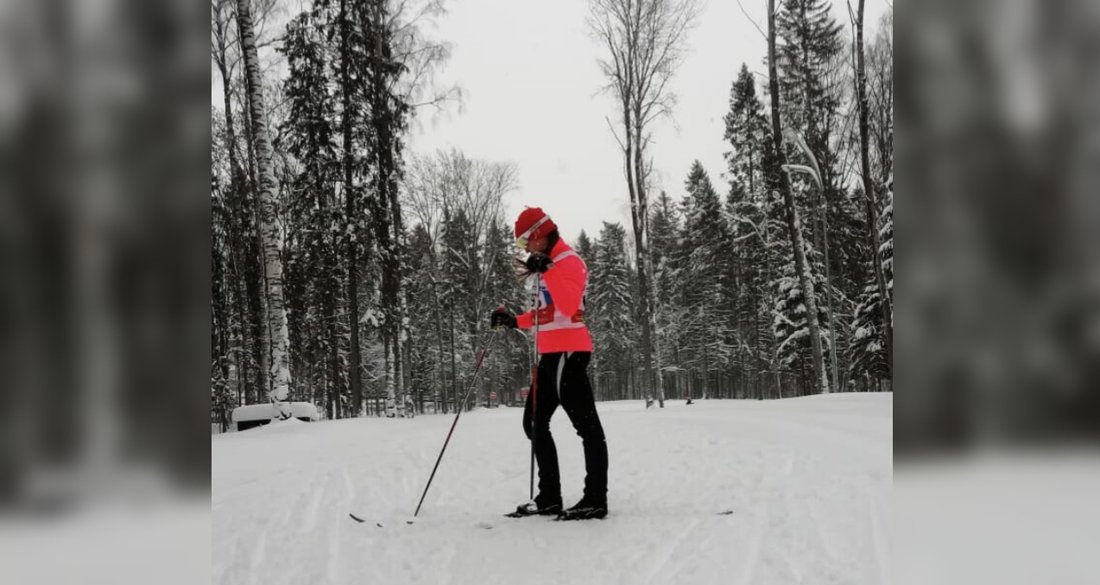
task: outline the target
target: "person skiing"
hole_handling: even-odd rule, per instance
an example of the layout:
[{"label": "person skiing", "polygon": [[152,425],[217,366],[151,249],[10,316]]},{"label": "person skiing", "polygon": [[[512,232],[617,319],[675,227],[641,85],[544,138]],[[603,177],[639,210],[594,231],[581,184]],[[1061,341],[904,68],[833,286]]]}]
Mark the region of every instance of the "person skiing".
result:
[{"label": "person skiing", "polygon": [[[526,400],[523,418],[524,432],[533,444],[539,472],[538,494],[532,502],[519,506],[513,516],[556,515],[563,520],[603,518],[607,515],[607,481],[608,453],[605,436],[596,408],[587,372],[593,349],[592,339],[584,321],[584,300],[588,269],[582,258],[562,240],[553,221],[538,207],[524,209],[515,223],[516,244],[530,255],[517,266],[538,283],[537,306],[521,315],[514,315],[502,306],[492,312],[491,327],[536,328],[538,363],[535,385]],[[586,471],[583,497],[575,506],[563,511],[556,446],[550,432],[550,420],[560,403],[582,440]]]}]

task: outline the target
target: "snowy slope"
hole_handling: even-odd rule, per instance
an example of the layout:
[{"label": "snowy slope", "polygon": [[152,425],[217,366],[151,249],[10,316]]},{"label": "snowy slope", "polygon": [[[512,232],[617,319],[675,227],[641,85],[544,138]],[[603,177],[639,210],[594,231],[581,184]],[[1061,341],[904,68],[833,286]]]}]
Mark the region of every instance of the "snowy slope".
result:
[{"label": "snowy slope", "polygon": [[[503,408],[463,414],[417,521],[407,525],[453,416],[424,416],[409,420],[362,419],[305,423],[293,420],[260,429],[212,437],[212,567],[214,584],[420,583],[425,584],[657,584],[891,583],[892,394],[842,394],[775,401],[700,401],[690,406],[671,400],[665,410],[643,410],[640,402],[598,404],[610,446],[609,517],[604,521],[555,522],[542,518],[508,519],[501,516],[528,498],[528,447],[520,426],[520,409]],[[584,461],[579,441],[561,410],[552,425],[562,465],[563,491],[567,506],[580,497]],[[349,519],[349,511],[369,520],[362,525]]]}]

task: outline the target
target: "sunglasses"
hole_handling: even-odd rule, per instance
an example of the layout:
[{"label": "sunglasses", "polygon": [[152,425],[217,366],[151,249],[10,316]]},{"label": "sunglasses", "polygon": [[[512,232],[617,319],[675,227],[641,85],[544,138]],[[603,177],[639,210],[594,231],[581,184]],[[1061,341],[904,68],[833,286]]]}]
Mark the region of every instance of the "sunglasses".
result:
[{"label": "sunglasses", "polygon": [[549,220],[549,216],[545,216],[538,221],[518,237],[516,239],[516,245],[522,250],[526,250],[530,236],[541,226]]}]

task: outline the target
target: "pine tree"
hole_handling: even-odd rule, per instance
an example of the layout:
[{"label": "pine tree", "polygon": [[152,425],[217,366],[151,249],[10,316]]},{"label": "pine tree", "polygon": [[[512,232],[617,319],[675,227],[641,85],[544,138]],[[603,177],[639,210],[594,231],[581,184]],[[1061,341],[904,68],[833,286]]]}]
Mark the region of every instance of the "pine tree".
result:
[{"label": "pine tree", "polygon": [[832,79],[831,70],[837,65],[837,57],[842,49],[842,28],[831,15],[831,5],[825,0],[784,0],[776,19],[779,39],[778,58],[780,94],[783,105],[782,119],[785,127],[800,131],[822,169],[822,182],[827,190],[834,189],[832,170],[836,158],[830,142],[830,132],[836,120],[839,106],[838,88],[829,84]]},{"label": "pine tree", "polygon": [[443,219],[439,249],[440,261],[440,305],[445,308],[443,325],[448,347],[450,389],[453,408],[459,408],[460,390],[464,385],[467,372],[458,370],[458,363],[470,363],[476,350],[472,348],[477,330],[478,313],[476,305],[469,292],[476,289],[480,270],[478,249],[471,236],[474,228],[464,209],[460,208],[454,212],[446,211]]},{"label": "pine tree", "polygon": [[577,241],[576,250],[582,258],[593,258],[593,243],[586,233],[582,230],[579,235]]},{"label": "pine tree", "polygon": [[737,188],[749,196],[756,196],[765,189],[765,157],[769,148],[770,132],[762,103],[757,96],[753,77],[746,65],[742,64],[738,77],[731,88],[730,109],[725,118],[725,133],[724,138],[733,149],[725,154],[731,177]]},{"label": "pine tree", "polygon": [[[865,285],[859,299],[852,325],[853,335],[849,345],[851,360],[849,368],[851,378],[863,378],[865,385],[869,379],[892,379],[887,357],[887,349],[882,341],[884,337],[881,329],[882,315],[880,288],[875,277],[870,270],[865,270]],[[891,177],[887,182],[883,199],[885,204],[880,216],[879,238],[881,243],[878,253],[883,266],[885,287],[888,297],[892,297],[893,289],[893,185]]]},{"label": "pine tree", "polygon": [[409,390],[419,411],[424,413],[424,402],[430,400],[438,409],[441,398],[440,392],[444,374],[440,366],[442,355],[437,351],[438,321],[439,316],[435,294],[436,269],[430,234],[424,224],[416,224],[411,231],[404,264],[409,268],[409,276],[405,290],[408,297],[409,321],[408,365],[409,369]]},{"label": "pine tree", "polygon": [[893,180],[892,175],[887,180],[885,187],[884,206],[880,216],[881,217],[879,233],[880,246],[879,251],[882,261],[888,298],[892,301],[894,285],[894,249],[893,242],[894,238],[893,221]]},{"label": "pine tree", "polygon": [[368,207],[381,270],[380,287],[381,336],[384,358],[384,384],[388,417],[397,417],[399,404],[403,409],[404,399],[401,349],[404,315],[401,292],[402,280],[402,251],[404,232],[398,186],[403,174],[402,155],[404,134],[410,109],[403,92],[399,91],[396,83],[409,68],[395,53],[395,28],[403,24],[396,21],[386,0],[370,0],[367,6],[361,8],[358,32],[362,35],[367,57],[360,64],[359,74],[367,78],[364,98],[369,105],[367,120],[369,139],[366,143],[368,174]]},{"label": "pine tree", "polygon": [[684,223],[680,245],[684,261],[678,281],[683,292],[680,296],[683,312],[682,348],[688,352],[688,365],[702,377],[702,396],[717,393],[719,384],[718,372],[729,360],[727,337],[729,315],[723,302],[725,294],[721,287],[729,271],[730,256],[725,247],[730,240],[719,199],[706,172],[699,161],[694,161],[685,184],[687,194],[684,201]]},{"label": "pine tree", "polygon": [[360,416],[363,409],[362,374],[363,362],[362,357],[360,305],[362,301],[359,288],[362,265],[368,260],[365,256],[372,246],[366,227],[364,174],[367,168],[367,162],[362,154],[369,139],[366,129],[364,106],[366,91],[366,77],[363,73],[368,54],[361,32],[365,19],[365,8],[360,3],[349,0],[318,0],[314,5],[329,15],[330,25],[326,32],[335,52],[334,67],[337,73],[333,94],[339,109],[341,194],[344,206],[343,235],[349,358],[347,365],[351,398],[350,416]]},{"label": "pine tree", "polygon": [[[483,296],[490,304],[503,305],[513,311],[524,306],[525,292],[520,281],[515,276],[511,251],[514,247],[512,229],[497,217],[485,230],[482,257],[486,259],[483,279],[485,283]],[[527,345],[523,336],[503,330],[492,334],[498,338],[493,342],[495,349],[486,366],[493,374],[482,379],[487,390],[497,391],[498,400],[503,402],[512,394],[512,390],[526,384],[529,376],[522,365],[527,363]],[[477,316],[480,330],[486,328],[490,312],[487,304],[481,307]]]},{"label": "pine tree", "polygon": [[745,386],[751,389],[757,398],[764,398],[764,384],[773,380],[765,375],[778,369],[774,361],[776,345],[769,318],[774,304],[772,277],[777,261],[774,246],[769,246],[769,216],[766,197],[761,193],[755,196],[737,187],[742,183],[735,181],[731,187],[726,206],[731,239],[730,249],[734,251],[736,264],[730,289],[736,299],[733,317],[736,324],[736,359],[740,362]]},{"label": "pine tree", "polygon": [[725,118],[726,128],[724,137],[733,149],[726,154],[731,185],[726,207],[734,265],[728,280],[732,296],[730,302],[737,333],[731,336],[729,343],[735,346],[744,386],[754,389],[757,397],[763,397],[764,372],[777,370],[774,361],[776,345],[768,317],[774,305],[773,281],[777,259],[769,248],[767,236],[783,231],[779,225],[769,233],[769,222],[779,218],[777,206],[767,204],[770,190],[778,188],[778,179],[770,171],[777,166],[772,149],[771,130],[762,104],[757,96],[755,80],[744,63],[731,89],[730,108]]},{"label": "pine tree", "polygon": [[229,388],[230,366],[229,296],[226,290],[227,278],[225,260],[227,256],[224,227],[225,223],[225,204],[218,178],[215,174],[211,179],[211,213],[212,217],[211,252],[211,402],[222,423],[222,431],[226,430],[227,418],[227,410],[232,402]]},{"label": "pine tree", "polygon": [[775,160],[772,172],[779,176],[779,193],[783,198],[787,228],[793,256],[795,272],[799,280],[799,290],[805,300],[809,339],[812,349],[813,371],[813,386],[821,392],[827,393],[829,386],[825,367],[812,268],[806,255],[800,211],[796,205],[793,191],[788,176],[783,170],[786,165],[786,157],[782,141],[782,126],[780,120],[781,105],[776,50],[776,14],[774,8],[774,0],[768,0],[768,47],[770,111]]},{"label": "pine tree", "polygon": [[[680,324],[682,320],[682,308],[675,296],[677,290],[681,264],[676,261],[680,224],[678,211],[666,192],[662,191],[651,210],[650,226],[653,269],[653,285],[655,305],[656,336],[661,350],[660,360],[666,372],[678,372],[683,365],[679,362]],[[673,384],[672,395],[677,397],[683,394],[679,382],[679,376],[673,374],[668,381]]]},{"label": "pine tree", "polygon": [[[809,379],[812,365],[808,311],[801,289],[801,282],[790,262],[782,264],[779,280],[776,283],[777,287],[772,315],[774,334],[778,343],[777,355],[783,367],[797,372],[804,373],[803,377]],[[828,321],[824,305],[818,305],[818,321],[820,325],[821,338],[825,351],[829,350],[832,339],[832,334],[829,328],[824,325]],[[823,273],[814,271],[814,286],[817,291],[824,291],[826,286]]]},{"label": "pine tree", "polygon": [[[780,94],[782,98],[784,128],[798,135],[805,141],[809,153],[801,153],[792,148],[789,152],[792,162],[814,165],[818,172],[818,179],[812,182],[804,175],[793,175],[790,180],[796,205],[801,207],[805,239],[815,274],[823,274],[824,289],[818,300],[826,312],[822,324],[830,330],[836,328],[838,308],[845,304],[832,293],[837,289],[852,292],[850,282],[834,269],[832,227],[836,221],[845,221],[838,206],[844,195],[840,183],[839,141],[844,139],[840,126],[840,107],[843,91],[842,28],[831,15],[831,5],[824,0],[785,0],[777,17],[778,31],[781,42],[778,52]],[[836,359],[831,351],[827,357],[833,378],[837,377]]]},{"label": "pine tree", "polygon": [[335,104],[332,96],[324,33],[324,13],[307,10],[290,22],[280,50],[287,58],[289,74],[283,88],[290,108],[282,132],[287,152],[294,157],[298,171],[292,180],[287,216],[291,223],[287,272],[288,287],[292,287],[292,340],[305,359],[307,380],[331,419],[339,416],[337,407],[346,387],[347,374],[339,347],[347,329],[338,319],[338,309],[344,302],[341,294],[339,233],[342,215],[336,205],[335,183],[339,175],[339,163],[336,150]]},{"label": "pine tree", "polygon": [[604,222],[598,239],[594,246],[595,255],[590,265],[590,275],[586,303],[586,318],[595,343],[600,349],[600,359],[595,374],[599,384],[612,396],[622,399],[627,397],[627,377],[635,361],[631,358],[634,347],[635,317],[633,286],[628,269],[625,229],[617,223]]}]

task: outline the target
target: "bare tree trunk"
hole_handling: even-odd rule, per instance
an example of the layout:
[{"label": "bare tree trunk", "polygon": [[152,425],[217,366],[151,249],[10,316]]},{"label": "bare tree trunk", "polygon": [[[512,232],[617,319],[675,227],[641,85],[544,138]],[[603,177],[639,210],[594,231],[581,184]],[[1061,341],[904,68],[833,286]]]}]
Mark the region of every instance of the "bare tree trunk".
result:
[{"label": "bare tree trunk", "polygon": [[372,82],[374,97],[371,115],[378,142],[376,157],[378,217],[378,244],[382,252],[382,293],[384,345],[388,348],[386,370],[386,416],[397,417],[398,397],[403,397],[400,341],[402,313],[400,299],[401,266],[400,241],[401,230],[400,211],[396,182],[397,164],[395,157],[396,140],[393,116],[397,115],[387,97],[389,90],[383,71],[383,44],[389,34],[384,0],[375,0],[373,4],[373,24],[374,34]]},{"label": "bare tree trunk", "polygon": [[[644,261],[645,221],[644,214],[647,206],[643,199],[644,193],[640,188],[639,173],[641,168],[635,163],[639,156],[640,145],[636,144],[637,138],[631,121],[633,112],[629,106],[628,98],[624,98],[623,108],[625,145],[623,149],[625,170],[631,206],[631,216],[635,247],[635,257],[640,299],[638,316],[642,326],[641,344],[643,365],[647,381],[652,380],[652,365],[654,328],[651,320],[652,306],[649,300],[648,272]],[[645,396],[652,397],[651,390],[647,383]]]},{"label": "bare tree trunk", "polygon": [[[436,337],[439,351],[436,366],[438,381],[439,385],[437,391],[439,404],[444,415],[448,413],[446,388],[445,367],[443,360],[446,354],[444,344],[444,337],[442,327],[442,318],[437,312],[435,320],[436,330]],[[435,309],[440,311],[442,306],[436,286],[435,278],[431,279],[433,294],[435,298]]]},{"label": "bare tree trunk", "polygon": [[[257,368],[255,401],[259,401],[269,387],[270,353],[270,331],[266,324],[267,300],[262,263],[262,224],[260,220],[260,205],[258,200],[252,207],[251,218],[251,230],[246,238],[245,262],[250,275],[246,283],[253,326],[253,352]],[[246,179],[249,186],[248,195],[259,192],[256,169],[255,140],[250,117],[246,115],[242,118],[246,139],[245,150],[247,165]],[[243,99],[242,110],[249,111],[247,94]]]},{"label": "bare tree trunk", "polygon": [[279,252],[281,236],[277,222],[275,192],[276,185],[273,166],[271,145],[267,132],[266,114],[262,104],[262,89],[258,56],[253,29],[249,0],[238,0],[238,23],[242,52],[245,62],[247,89],[258,167],[265,277],[267,290],[267,325],[270,336],[270,385],[269,390],[272,400],[281,402],[287,399],[289,393],[290,373],[288,365],[288,345],[287,322],[283,295],[282,268]]},{"label": "bare tree trunk", "polygon": [[458,402],[457,385],[457,371],[455,351],[455,322],[454,311],[449,311],[450,321],[450,351],[451,373],[451,390],[453,405],[456,413],[460,407]]},{"label": "bare tree trunk", "polygon": [[[395,327],[396,348],[395,353],[395,367],[396,391],[400,405],[398,409],[402,416],[409,416],[405,411],[407,401],[410,391],[409,368],[405,367],[409,354],[409,345],[410,341],[404,333],[404,324],[407,313],[407,303],[404,295],[399,295],[399,304],[397,310],[397,320]],[[398,286],[400,290],[401,277],[398,273]]]},{"label": "bare tree trunk", "polygon": [[835,391],[839,391],[838,370],[836,347],[836,337],[837,333],[832,298],[832,286],[830,260],[828,221],[828,203],[824,188],[819,188],[819,192],[822,203],[822,218],[821,223],[823,238],[824,264],[826,288],[826,298],[830,332],[830,359],[832,379],[832,387]]},{"label": "bare tree trunk", "polygon": [[826,393],[829,386],[824,364],[815,293],[809,265],[806,257],[798,210],[795,204],[788,176],[782,169],[787,165],[780,119],[780,104],[776,57],[776,41],[774,0],[768,0],[768,52],[769,82],[773,139],[777,159],[781,191],[785,202],[787,223],[790,231],[796,269],[801,285],[807,312],[807,319],[813,356],[815,386],[819,392]]},{"label": "bare tree trunk", "polygon": [[645,185],[647,174],[644,168],[644,143],[641,113],[635,109],[634,114],[634,146],[633,159],[636,202],[636,206],[632,203],[632,210],[637,208],[637,213],[631,216],[634,223],[637,273],[641,300],[643,332],[643,356],[646,375],[645,384],[647,396],[654,397],[663,409],[665,397],[660,365],[659,343],[655,318],[655,310],[651,279],[652,272],[648,244],[648,199]]},{"label": "bare tree trunk", "polygon": [[358,221],[356,205],[356,193],[353,187],[352,128],[355,121],[352,110],[350,60],[351,62],[350,41],[351,29],[347,7],[347,0],[340,0],[340,61],[343,111],[341,123],[342,135],[345,207],[347,227],[346,240],[347,263],[348,317],[350,330],[349,347],[349,381],[352,403],[351,416],[359,416],[362,411],[363,398],[359,370],[361,359],[359,331],[358,282]]},{"label": "bare tree trunk", "polygon": [[330,341],[328,349],[329,378],[328,391],[330,403],[329,408],[329,415],[331,419],[338,418],[340,413],[338,411],[339,391],[339,361],[336,330],[335,316],[335,312],[329,307],[326,313],[328,323],[327,327]]},{"label": "bare tree trunk", "polygon": [[859,114],[860,150],[864,198],[867,222],[867,233],[868,243],[871,247],[872,263],[880,297],[880,307],[882,315],[884,344],[886,349],[887,365],[888,374],[892,377],[893,354],[892,347],[893,330],[892,325],[892,310],[891,301],[887,294],[883,267],[879,249],[880,245],[878,231],[877,207],[869,159],[869,137],[868,104],[866,88],[863,23],[864,17],[864,0],[859,0],[856,22],[857,33],[856,38],[856,85]]},{"label": "bare tree trunk", "polygon": [[384,389],[386,394],[385,403],[385,416],[391,418],[397,417],[397,406],[395,397],[394,386],[395,381],[392,374],[394,367],[396,348],[396,341],[389,336],[384,334],[383,339],[384,367]]}]

